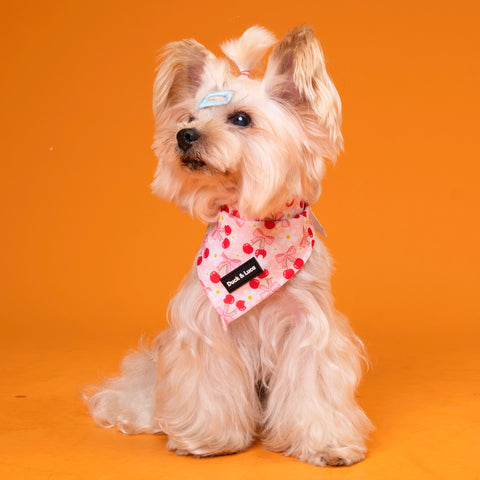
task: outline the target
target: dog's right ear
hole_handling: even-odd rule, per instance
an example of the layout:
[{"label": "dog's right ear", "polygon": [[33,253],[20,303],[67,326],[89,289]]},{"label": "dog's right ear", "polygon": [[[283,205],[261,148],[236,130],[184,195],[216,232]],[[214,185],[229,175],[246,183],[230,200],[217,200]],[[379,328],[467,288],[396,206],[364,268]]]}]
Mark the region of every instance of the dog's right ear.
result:
[{"label": "dog's right ear", "polygon": [[160,113],[189,98],[193,97],[201,84],[203,73],[207,62],[212,61],[216,58],[209,50],[199,43],[192,39],[189,39],[171,43],[165,46],[161,55],[161,62],[158,68],[156,78],[154,83],[153,102],[153,111],[156,118],[159,118]]}]

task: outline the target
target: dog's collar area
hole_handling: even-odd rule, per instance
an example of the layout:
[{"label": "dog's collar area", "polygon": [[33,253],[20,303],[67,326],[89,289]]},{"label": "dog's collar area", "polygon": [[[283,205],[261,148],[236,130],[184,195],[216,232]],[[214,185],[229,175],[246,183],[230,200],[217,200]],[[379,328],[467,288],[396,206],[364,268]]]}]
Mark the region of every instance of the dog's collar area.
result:
[{"label": "dog's collar area", "polygon": [[[298,203],[293,202],[286,205],[282,212],[287,218],[294,217],[299,215],[309,206],[308,203],[309,202],[301,201]],[[316,232],[317,232],[325,238],[328,238],[325,230],[311,209],[309,209],[311,222]],[[221,207],[221,211],[231,212],[235,216],[242,218],[243,220],[248,221],[248,219],[240,214],[236,205],[230,206],[224,205]],[[269,218],[274,218],[277,222],[279,219],[278,214],[273,214],[272,216],[267,218],[263,220],[255,219],[255,222],[264,221],[269,221]]]},{"label": "dog's collar area", "polygon": [[285,204],[283,208],[271,213],[264,218],[251,218],[241,213],[237,204],[229,205],[224,205],[220,207],[220,214],[225,213],[241,219],[245,222],[266,222],[270,226],[272,222],[277,222],[281,220],[297,217],[304,212],[309,205],[307,201],[297,200]]}]

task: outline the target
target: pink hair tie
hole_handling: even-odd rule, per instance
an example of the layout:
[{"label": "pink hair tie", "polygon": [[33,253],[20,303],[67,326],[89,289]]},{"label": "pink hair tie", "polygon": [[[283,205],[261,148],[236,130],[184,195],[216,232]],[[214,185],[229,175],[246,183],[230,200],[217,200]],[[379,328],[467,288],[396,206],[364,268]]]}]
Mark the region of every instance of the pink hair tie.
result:
[{"label": "pink hair tie", "polygon": [[244,70],[240,71],[240,76],[245,75],[243,76],[249,77],[250,73],[250,70]]}]

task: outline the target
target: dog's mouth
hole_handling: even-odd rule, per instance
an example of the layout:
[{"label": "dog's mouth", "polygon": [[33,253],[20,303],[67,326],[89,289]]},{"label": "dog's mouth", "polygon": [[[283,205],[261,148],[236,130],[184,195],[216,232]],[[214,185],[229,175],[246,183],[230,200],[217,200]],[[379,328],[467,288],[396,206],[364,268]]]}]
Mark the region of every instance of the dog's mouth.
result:
[{"label": "dog's mouth", "polygon": [[181,165],[188,169],[192,171],[196,171],[204,169],[207,165],[200,157],[184,156],[182,156],[180,160],[181,160]]}]

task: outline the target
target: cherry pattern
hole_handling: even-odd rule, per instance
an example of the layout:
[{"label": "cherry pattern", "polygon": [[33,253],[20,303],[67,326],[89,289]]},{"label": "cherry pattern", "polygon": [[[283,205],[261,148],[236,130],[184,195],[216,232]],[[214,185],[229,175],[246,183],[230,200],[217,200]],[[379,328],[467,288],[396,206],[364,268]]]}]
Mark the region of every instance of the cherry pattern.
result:
[{"label": "cherry pattern", "polygon": [[238,300],[236,303],[237,308],[241,311],[247,310],[246,309],[246,308],[244,300]]},{"label": "cherry pattern", "polygon": [[227,294],[223,300],[225,304],[233,304],[235,301],[235,299],[233,295],[229,294]]},{"label": "cherry pattern", "polygon": [[304,261],[300,258],[297,258],[293,264],[294,268],[298,270],[299,269],[304,265]]},{"label": "cherry pattern", "polygon": [[251,254],[253,251],[254,250],[251,244],[249,243],[245,243],[242,248],[245,254]]},{"label": "cherry pattern", "polygon": [[[231,322],[247,312],[276,291],[302,269],[310,256],[316,239],[309,205],[299,200],[289,202],[281,212],[276,212],[261,221],[244,218],[235,206],[221,206],[217,223],[209,225],[197,258],[197,270],[203,289],[226,326]],[[230,292],[222,283],[222,278],[255,257],[263,272]]]},{"label": "cherry pattern", "polygon": [[286,280],[290,279],[294,274],[295,273],[293,269],[288,269],[284,271],[283,270],[283,275]]},{"label": "cherry pattern", "polygon": [[258,276],[259,279],[262,279],[266,278],[269,274],[269,270],[268,269],[264,269],[264,271],[260,274]]},{"label": "cherry pattern", "polygon": [[267,254],[266,250],[264,249],[257,249],[255,252],[255,257],[261,257],[265,258]]},{"label": "cherry pattern", "polygon": [[215,271],[214,271],[210,273],[210,281],[215,284],[219,283],[220,281],[220,275]]}]

